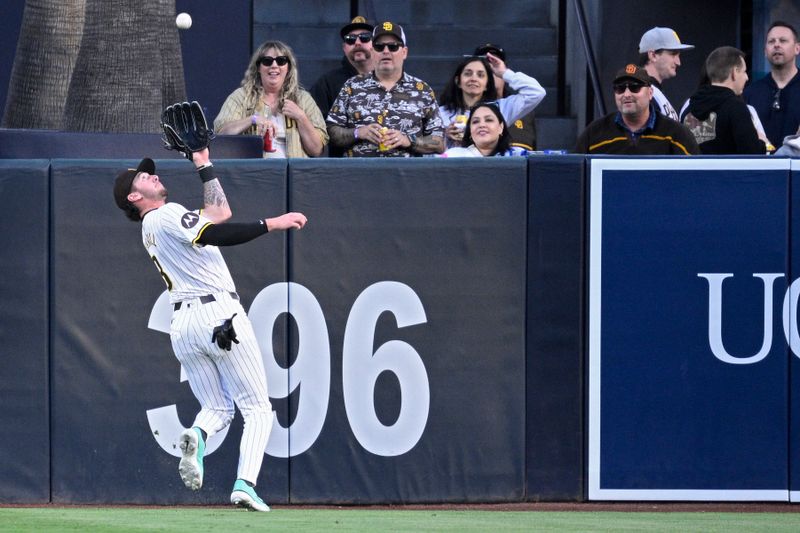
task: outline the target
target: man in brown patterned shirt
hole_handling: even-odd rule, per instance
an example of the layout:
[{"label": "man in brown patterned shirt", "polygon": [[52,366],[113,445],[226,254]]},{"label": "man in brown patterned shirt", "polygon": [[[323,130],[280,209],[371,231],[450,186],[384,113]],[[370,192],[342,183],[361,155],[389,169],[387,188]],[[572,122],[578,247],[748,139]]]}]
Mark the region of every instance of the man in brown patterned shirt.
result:
[{"label": "man in brown patterned shirt", "polygon": [[377,25],[373,32],[373,49],[378,57],[374,72],[349,79],[342,88],[327,117],[327,125],[332,144],[345,149],[345,156],[358,157],[408,157],[433,153],[441,153],[444,149],[444,128],[440,118],[434,93],[427,83],[403,71],[403,64],[408,52],[403,27],[388,21]]}]

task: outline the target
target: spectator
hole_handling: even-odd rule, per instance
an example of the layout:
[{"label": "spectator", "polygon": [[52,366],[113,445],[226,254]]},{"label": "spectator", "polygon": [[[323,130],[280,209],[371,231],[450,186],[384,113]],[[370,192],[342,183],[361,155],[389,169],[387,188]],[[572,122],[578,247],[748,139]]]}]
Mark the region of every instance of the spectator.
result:
[{"label": "spectator", "polygon": [[770,64],[770,73],[749,85],[744,92],[744,98],[747,103],[755,108],[764,126],[767,138],[774,145],[780,145],[786,136],[794,135],[800,125],[800,78],[796,62],[800,49],[797,33],[793,26],[786,22],[776,21],[770,27],[767,34],[765,49],[766,58]]},{"label": "spectator", "polygon": [[[535,114],[533,110],[521,117],[513,120],[509,119],[508,126],[511,146],[520,148],[529,151],[536,150],[537,143],[536,138],[536,129]],[[514,95],[519,94],[519,92],[506,83],[504,78],[493,75],[497,92],[497,98],[502,99]],[[506,61],[505,51],[500,47],[487,42],[487,44],[477,47],[474,53],[477,57],[488,53],[492,53],[504,61]],[[544,98],[544,92],[540,100]]]},{"label": "spectator", "polygon": [[611,113],[589,124],[579,136],[576,145],[575,152],[591,154],[670,155],[682,155],[699,154],[699,148],[690,131],[683,125],[658,113],[652,101],[652,90],[650,78],[645,69],[630,64],[616,73],[613,83],[617,112]]},{"label": "spectator", "polygon": [[766,154],[765,143],[759,138],[746,104],[740,97],[748,78],[744,53],[733,47],[725,46],[715,49],[706,60],[705,65],[710,84],[702,86],[690,97],[690,103],[682,118],[683,123],[688,127],[694,136],[703,154]]},{"label": "spectator", "polygon": [[661,85],[664,80],[677,76],[677,67],[681,65],[680,56],[680,51],[694,49],[693,45],[683,44],[675,31],[670,28],[654,27],[643,34],[639,46],[640,60],[639,64],[646,70],[651,79],[650,83],[653,94],[653,98],[658,112],[676,121],[680,120],[679,115],[675,110],[661,90]]},{"label": "spectator", "polygon": [[[775,147],[768,141],[764,128],[756,111],[751,105],[747,105],[747,108],[754,126],[760,139],[765,143],[767,153],[775,152]],[[706,70],[705,61],[701,69],[701,73],[700,80],[698,84],[698,89],[711,84]],[[680,117],[683,119],[691,102],[691,97],[686,99],[680,111]]]},{"label": "spectator", "polygon": [[[492,45],[486,45],[485,55],[464,58],[458,66],[454,74],[449,80],[440,98],[439,112],[445,127],[445,141],[447,147],[460,146],[464,133],[463,122],[459,123],[455,118],[465,115],[469,109],[481,100],[497,101],[507,123],[515,121],[534,109],[544,97],[545,91],[536,80],[522,73],[515,73],[506,67],[504,57],[495,54],[503,51]],[[515,89],[519,89],[521,93],[498,100],[497,80],[504,84],[507,78],[510,86]]]},{"label": "spectator", "polygon": [[785,156],[795,158],[800,158],[800,130],[795,134],[784,138],[782,146],[778,148],[774,155],[777,156]]},{"label": "spectator", "polygon": [[328,138],[323,116],[310,94],[299,86],[299,76],[295,57],[290,47],[279,41],[267,41],[258,48],[251,58],[240,87],[228,96],[214,122],[214,127],[218,134],[268,134],[274,151],[264,151],[264,157],[315,157],[321,155]]},{"label": "spectator", "polygon": [[370,73],[373,69],[372,27],[363,16],[357,16],[348,24],[341,28],[340,33],[344,55],[341,61],[341,66],[327,72],[320,77],[310,89],[311,94],[322,113],[326,116],[345,82],[351,77]]},{"label": "spectator", "polygon": [[480,102],[471,109],[468,120],[468,125],[465,131],[462,147],[453,147],[444,152],[443,157],[476,157],[499,156],[526,156],[528,151],[518,147],[511,147],[510,133],[500,108],[498,102]]},{"label": "spectator", "polygon": [[443,128],[434,94],[427,83],[403,71],[403,65],[408,53],[406,38],[402,27],[387,20],[376,26],[373,32],[373,45],[377,58],[374,73],[350,78],[343,86],[327,117],[328,131],[333,145],[347,150],[345,156],[408,157],[421,154],[440,153],[444,150]]}]

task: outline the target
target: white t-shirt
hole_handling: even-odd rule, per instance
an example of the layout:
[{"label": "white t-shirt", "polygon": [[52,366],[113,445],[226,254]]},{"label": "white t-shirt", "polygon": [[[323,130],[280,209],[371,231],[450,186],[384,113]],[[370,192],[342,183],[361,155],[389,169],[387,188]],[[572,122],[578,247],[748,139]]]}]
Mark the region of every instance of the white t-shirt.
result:
[{"label": "white t-shirt", "polygon": [[661,90],[656,86],[652,84],[653,95],[653,99],[660,114],[664,115],[671,119],[680,122],[680,117]]}]

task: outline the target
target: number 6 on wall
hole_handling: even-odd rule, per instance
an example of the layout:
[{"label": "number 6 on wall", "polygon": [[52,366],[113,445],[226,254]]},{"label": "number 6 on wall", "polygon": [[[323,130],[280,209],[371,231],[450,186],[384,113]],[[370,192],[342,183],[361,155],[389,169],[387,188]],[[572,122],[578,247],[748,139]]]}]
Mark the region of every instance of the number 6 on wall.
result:
[{"label": "number 6 on wall", "polygon": [[[384,343],[372,354],[375,328],[379,317],[385,311],[393,313],[399,328],[427,322],[424,308],[416,293],[408,286],[399,282],[383,281],[372,285],[363,291],[355,301],[349,315],[344,335],[343,356],[343,391],[345,407],[350,425],[358,441],[367,450],[380,456],[396,456],[407,452],[420,440],[427,422],[430,399],[429,382],[424,364],[418,352],[406,342],[395,340]],[[377,378],[384,371],[394,372],[401,386],[401,408],[397,421],[392,426],[386,426],[378,419],[374,404],[374,389]]]}]

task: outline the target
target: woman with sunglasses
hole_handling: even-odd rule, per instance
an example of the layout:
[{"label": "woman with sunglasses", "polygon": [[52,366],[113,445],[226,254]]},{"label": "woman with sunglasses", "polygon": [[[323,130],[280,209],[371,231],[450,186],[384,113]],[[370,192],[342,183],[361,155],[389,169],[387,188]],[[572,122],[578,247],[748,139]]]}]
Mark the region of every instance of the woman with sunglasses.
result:
[{"label": "woman with sunglasses", "polygon": [[442,157],[481,157],[504,156],[528,156],[528,151],[518,147],[510,145],[510,135],[506,123],[497,102],[480,102],[470,110],[467,126],[465,130],[461,147],[453,147],[446,150]]},{"label": "woman with sunglasses", "polygon": [[523,73],[510,70],[502,59],[491,53],[481,57],[476,56],[465,58],[458,66],[441,95],[439,111],[443,122],[446,126],[445,135],[446,148],[460,146],[465,131],[456,120],[457,116],[462,115],[479,101],[490,101],[498,99],[493,74],[502,79],[517,93],[497,100],[500,110],[506,123],[512,123],[532,111],[542,100],[547,93],[537,80]]},{"label": "woman with sunglasses", "polygon": [[328,139],[324,118],[310,94],[299,86],[299,77],[296,60],[290,47],[279,41],[268,41],[259,46],[251,58],[240,87],[227,98],[214,122],[215,131],[219,134],[255,134],[264,136],[268,132],[273,151],[268,151],[269,143],[265,140],[264,157],[315,157],[321,155]]}]

